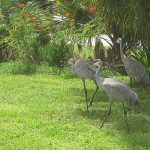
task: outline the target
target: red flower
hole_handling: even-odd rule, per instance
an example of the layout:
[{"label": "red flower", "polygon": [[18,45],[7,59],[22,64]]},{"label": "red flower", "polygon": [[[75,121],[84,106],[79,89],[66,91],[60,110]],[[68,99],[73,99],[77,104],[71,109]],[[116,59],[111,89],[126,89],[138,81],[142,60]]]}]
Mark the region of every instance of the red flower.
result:
[{"label": "red flower", "polygon": [[92,14],[96,12],[96,6],[93,6],[89,8],[88,13],[91,14]]},{"label": "red flower", "polygon": [[69,17],[70,15],[70,13],[65,13],[64,15],[65,17]]},{"label": "red flower", "polygon": [[20,8],[24,8],[26,6],[24,5],[26,4],[23,3],[19,4],[19,6]]},{"label": "red flower", "polygon": [[34,16],[33,15],[30,19],[30,21],[36,21],[38,19]]},{"label": "red flower", "polygon": [[31,15],[28,13],[24,13],[23,16],[25,17],[29,17]]},{"label": "red flower", "polygon": [[39,28],[44,28],[46,26],[42,24],[37,24],[36,27]]}]

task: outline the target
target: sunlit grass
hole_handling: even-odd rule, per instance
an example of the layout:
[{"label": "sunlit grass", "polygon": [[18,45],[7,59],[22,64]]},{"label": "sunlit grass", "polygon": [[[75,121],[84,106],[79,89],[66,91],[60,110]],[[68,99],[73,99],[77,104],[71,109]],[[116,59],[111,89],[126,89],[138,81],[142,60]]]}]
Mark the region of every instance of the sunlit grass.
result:
[{"label": "sunlit grass", "polygon": [[[104,92],[100,90],[96,96],[93,105],[87,113],[82,82],[76,78],[66,78],[63,76],[58,76],[47,74],[38,74],[26,76],[24,75],[15,75],[1,74],[0,77],[0,140],[0,149],[16,150],[17,149],[26,149],[61,150],[135,150],[146,150],[150,149],[150,93],[149,95],[150,88],[134,88],[134,90],[138,92],[140,98],[141,108],[140,112],[131,111],[129,115],[129,120],[130,132],[126,133],[126,126],[123,115],[121,104],[115,103],[111,114],[103,128],[101,130],[99,127],[101,120],[108,107],[108,99]],[[88,80],[87,84],[89,93],[89,99],[95,89],[94,84]],[[123,80],[127,83],[129,78],[121,76],[116,76],[117,79]]]}]

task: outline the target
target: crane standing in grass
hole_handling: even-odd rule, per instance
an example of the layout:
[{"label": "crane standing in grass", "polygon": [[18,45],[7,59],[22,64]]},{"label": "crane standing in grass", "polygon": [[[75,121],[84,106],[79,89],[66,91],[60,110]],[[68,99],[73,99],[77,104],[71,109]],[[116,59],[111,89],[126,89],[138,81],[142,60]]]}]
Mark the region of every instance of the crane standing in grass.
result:
[{"label": "crane standing in grass", "polygon": [[123,106],[124,113],[125,119],[127,126],[127,131],[129,131],[128,123],[127,118],[127,108],[124,106],[131,104],[138,105],[139,107],[139,101],[138,96],[130,87],[123,83],[117,80],[115,80],[111,78],[103,78],[99,76],[100,70],[102,67],[102,61],[100,60],[96,60],[98,61],[94,64],[98,66],[98,68],[95,75],[95,78],[98,86],[104,90],[108,96],[110,103],[109,109],[105,116],[104,117],[102,122],[101,127],[102,128],[108,116],[110,115],[111,111],[111,107],[114,101],[116,100],[120,100],[122,102]]},{"label": "crane standing in grass", "polygon": [[123,50],[122,39],[120,38],[118,38],[116,42],[120,44],[120,53],[122,61],[125,67],[125,69],[130,78],[130,83],[132,88],[132,78],[140,83],[144,84],[145,85],[149,84],[150,82],[148,71],[147,73],[143,65],[139,62],[135,60],[124,55]]},{"label": "crane standing in grass", "polygon": [[[75,61],[74,59],[70,58],[68,62],[71,66],[72,64],[72,69],[73,73],[80,77],[83,83],[85,95],[86,102],[87,106],[87,111],[88,109],[88,107],[92,105],[93,100],[97,92],[98,88],[97,83],[96,85],[95,75],[97,68],[90,63],[89,61],[79,60]],[[93,80],[96,86],[96,89],[89,104],[88,105],[87,95],[87,91],[85,83],[85,79]]]}]

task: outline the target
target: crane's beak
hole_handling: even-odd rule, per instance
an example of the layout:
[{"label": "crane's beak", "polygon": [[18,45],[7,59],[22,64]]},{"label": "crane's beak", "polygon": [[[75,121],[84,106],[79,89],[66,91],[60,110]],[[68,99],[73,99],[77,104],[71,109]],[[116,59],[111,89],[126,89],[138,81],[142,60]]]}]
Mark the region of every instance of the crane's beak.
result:
[{"label": "crane's beak", "polygon": [[95,60],[93,63],[93,65],[97,66],[98,68],[99,62]]},{"label": "crane's beak", "polygon": [[99,61],[99,59],[95,59],[93,62],[93,64]]}]

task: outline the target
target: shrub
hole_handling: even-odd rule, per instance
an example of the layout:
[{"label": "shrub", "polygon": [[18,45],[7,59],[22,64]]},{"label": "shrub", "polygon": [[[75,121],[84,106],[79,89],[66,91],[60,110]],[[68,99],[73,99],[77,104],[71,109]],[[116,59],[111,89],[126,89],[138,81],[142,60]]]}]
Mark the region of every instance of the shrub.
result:
[{"label": "shrub", "polygon": [[41,49],[39,49],[41,54],[41,56],[45,62],[46,62],[51,66],[54,68],[55,68],[54,71],[59,74],[63,69],[67,63],[67,61],[72,55],[72,49],[73,49],[72,45],[68,44],[64,41],[62,41],[58,43],[53,42],[49,44],[44,47],[41,47]]},{"label": "shrub", "polygon": [[16,63],[13,68],[13,74],[34,74],[36,72],[37,66],[33,63],[29,61],[22,61],[24,62],[20,61],[22,62],[16,62]]},{"label": "shrub", "polygon": [[46,15],[46,10],[44,11],[40,9],[37,3],[32,2],[20,3],[17,1],[13,3],[12,2],[10,7],[8,7],[9,2],[5,7],[7,7],[1,11],[4,14],[3,25],[4,26],[0,25],[0,32],[1,31],[5,29],[8,33],[8,35],[6,36],[1,37],[3,34],[0,33],[0,45],[4,43],[6,43],[7,47],[9,47],[9,49],[8,53],[11,53],[12,48],[16,60],[20,60],[24,61],[28,59],[29,61],[33,60],[35,53],[33,45],[38,42],[37,38],[38,38],[42,31],[43,32],[45,33],[48,29],[49,21],[45,21],[44,18]]}]

